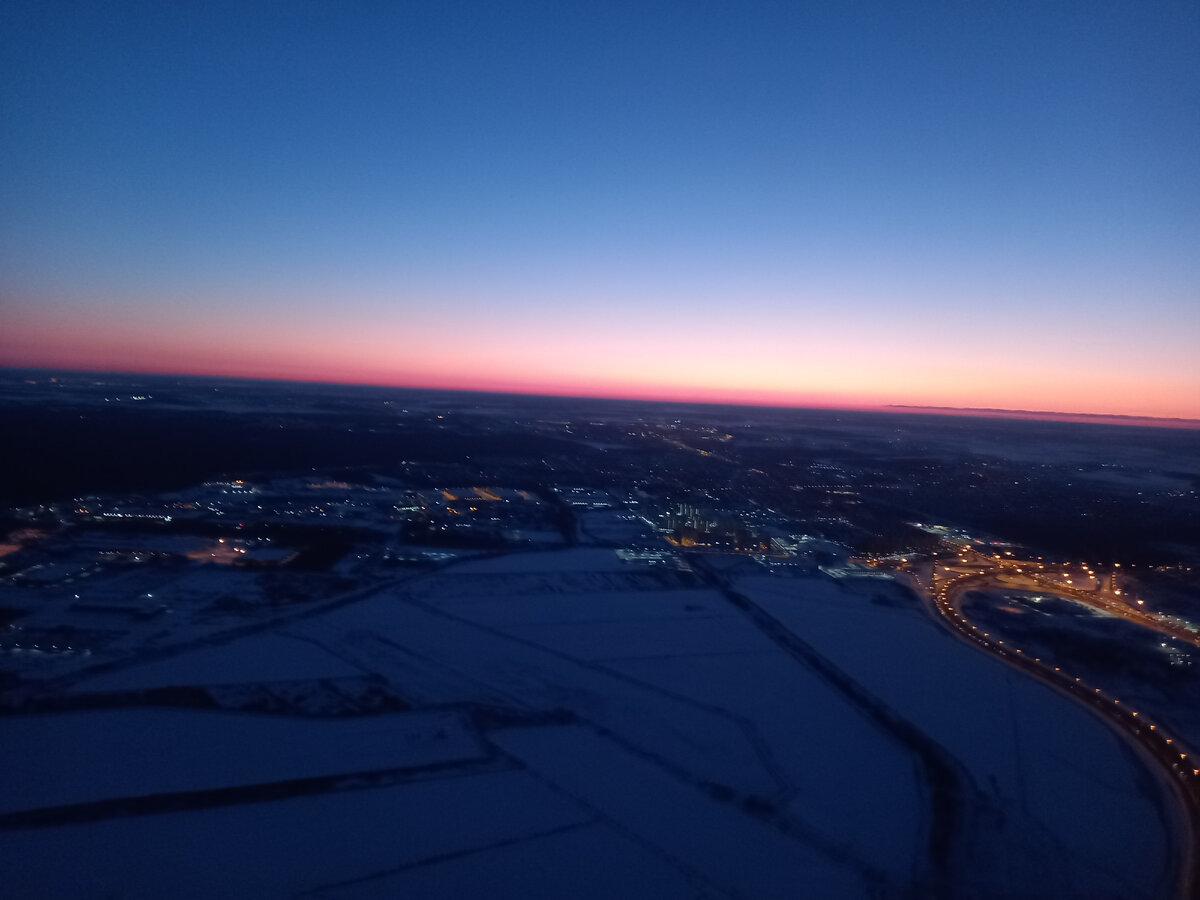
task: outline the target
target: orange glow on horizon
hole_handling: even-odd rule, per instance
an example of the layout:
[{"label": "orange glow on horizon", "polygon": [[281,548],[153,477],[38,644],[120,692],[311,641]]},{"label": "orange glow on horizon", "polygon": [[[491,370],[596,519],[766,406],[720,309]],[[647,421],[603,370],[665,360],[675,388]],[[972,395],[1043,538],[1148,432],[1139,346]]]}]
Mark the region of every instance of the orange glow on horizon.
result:
[{"label": "orange glow on horizon", "polygon": [[701,331],[664,335],[623,326],[549,330],[549,326],[513,325],[506,331],[450,328],[433,321],[355,333],[346,324],[246,317],[238,319],[189,307],[183,324],[162,314],[132,321],[129,315],[107,317],[89,310],[68,318],[27,306],[4,311],[5,327],[0,330],[0,364],[16,367],[247,378],[455,390],[764,406],[863,409],[909,406],[932,412],[984,414],[993,409],[1026,417],[1112,416],[1168,419],[1147,423],[1196,428],[1200,419],[1200,392],[1194,385],[1172,383],[1165,372],[1083,370],[1070,358],[1002,368],[926,362],[916,349],[851,335],[843,343],[748,332],[727,339]]}]

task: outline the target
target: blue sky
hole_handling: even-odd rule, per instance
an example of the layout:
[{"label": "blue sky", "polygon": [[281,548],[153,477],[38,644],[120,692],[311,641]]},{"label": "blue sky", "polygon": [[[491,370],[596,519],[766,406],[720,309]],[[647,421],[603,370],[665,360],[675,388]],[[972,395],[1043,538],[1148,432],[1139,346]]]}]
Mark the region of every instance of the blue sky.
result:
[{"label": "blue sky", "polygon": [[[1120,2],[872,3],[7,3],[3,10],[0,288],[11,320],[0,361],[162,370],[173,358],[192,370],[304,375],[342,380],[478,384],[481,369],[516,382],[593,392],[751,389],[784,396],[1133,412],[1141,395],[1171,396],[1140,412],[1200,416],[1200,252],[1200,7],[1193,3]],[[452,365],[379,346],[380,332],[426,347],[456,333],[464,357]],[[261,351],[230,349],[204,317],[234,317]],[[88,322],[91,354],[50,332],[64,316]],[[708,371],[676,372],[698,347],[721,358]],[[506,355],[472,343],[472,322],[512,350]],[[819,331],[821,371],[797,362],[788,335],[810,356]],[[653,353],[677,365],[666,381]],[[563,359],[594,358],[593,370]]]}]

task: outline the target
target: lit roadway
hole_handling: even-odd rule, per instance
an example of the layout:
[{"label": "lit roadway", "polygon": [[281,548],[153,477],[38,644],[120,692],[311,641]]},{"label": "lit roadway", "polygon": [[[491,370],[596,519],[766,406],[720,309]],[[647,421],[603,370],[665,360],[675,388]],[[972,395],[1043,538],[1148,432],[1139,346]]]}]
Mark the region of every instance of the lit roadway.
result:
[{"label": "lit roadway", "polygon": [[986,573],[995,578],[1003,577],[1007,587],[1022,587],[1019,582],[1028,582],[1027,587],[1069,598],[1110,615],[1119,617],[1177,640],[1200,647],[1200,634],[1164,617],[1145,611],[1141,602],[1120,591],[1115,584],[1116,568],[1105,578],[1083,563],[1076,566],[1008,558],[998,555],[989,556],[971,549],[959,549],[954,560],[934,560],[935,575]]},{"label": "lit roadway", "polygon": [[1180,801],[1183,815],[1183,858],[1180,863],[1179,898],[1200,898],[1200,876],[1197,843],[1200,827],[1200,764],[1175,739],[1127,705],[1049,662],[1032,655],[969,622],[961,610],[961,598],[969,591],[995,583],[1002,575],[1011,589],[1011,576],[1023,577],[1050,592],[1063,595],[1200,647],[1200,636],[1135,608],[1120,599],[1111,578],[1108,589],[1101,587],[1103,579],[1095,579],[1098,590],[1084,590],[1052,580],[1047,574],[1067,572],[1067,567],[1021,561],[1001,560],[971,551],[959,554],[957,564],[935,559],[932,581],[928,588],[912,577],[930,611],[958,637],[1070,697],[1097,714],[1166,772],[1170,783]]}]

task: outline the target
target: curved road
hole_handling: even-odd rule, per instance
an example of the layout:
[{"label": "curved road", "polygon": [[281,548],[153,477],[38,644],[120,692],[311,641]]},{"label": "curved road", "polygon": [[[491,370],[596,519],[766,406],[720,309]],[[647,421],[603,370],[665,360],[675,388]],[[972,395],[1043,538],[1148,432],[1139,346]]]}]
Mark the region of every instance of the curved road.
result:
[{"label": "curved road", "polygon": [[1200,895],[1200,860],[1196,843],[1200,835],[1200,758],[1195,758],[1173,738],[1127,705],[1055,666],[1029,654],[970,623],[961,612],[961,599],[966,592],[996,581],[992,573],[967,573],[939,581],[935,576],[931,589],[920,587],[917,592],[933,617],[958,637],[1066,695],[1101,717],[1133,746],[1162,769],[1180,802],[1183,831],[1178,897],[1182,900],[1198,900]]}]

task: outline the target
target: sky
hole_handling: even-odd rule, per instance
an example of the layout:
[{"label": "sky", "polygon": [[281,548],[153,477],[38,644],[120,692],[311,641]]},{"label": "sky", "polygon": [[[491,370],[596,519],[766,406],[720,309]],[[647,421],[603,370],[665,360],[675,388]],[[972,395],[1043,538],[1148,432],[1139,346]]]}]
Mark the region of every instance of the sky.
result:
[{"label": "sky", "polygon": [[134,372],[168,372],[546,393],[803,405],[929,405],[1200,418],[1200,6],[1191,0],[948,0],[780,2],[247,2],[161,3],[6,0],[0,21],[0,364]]}]

